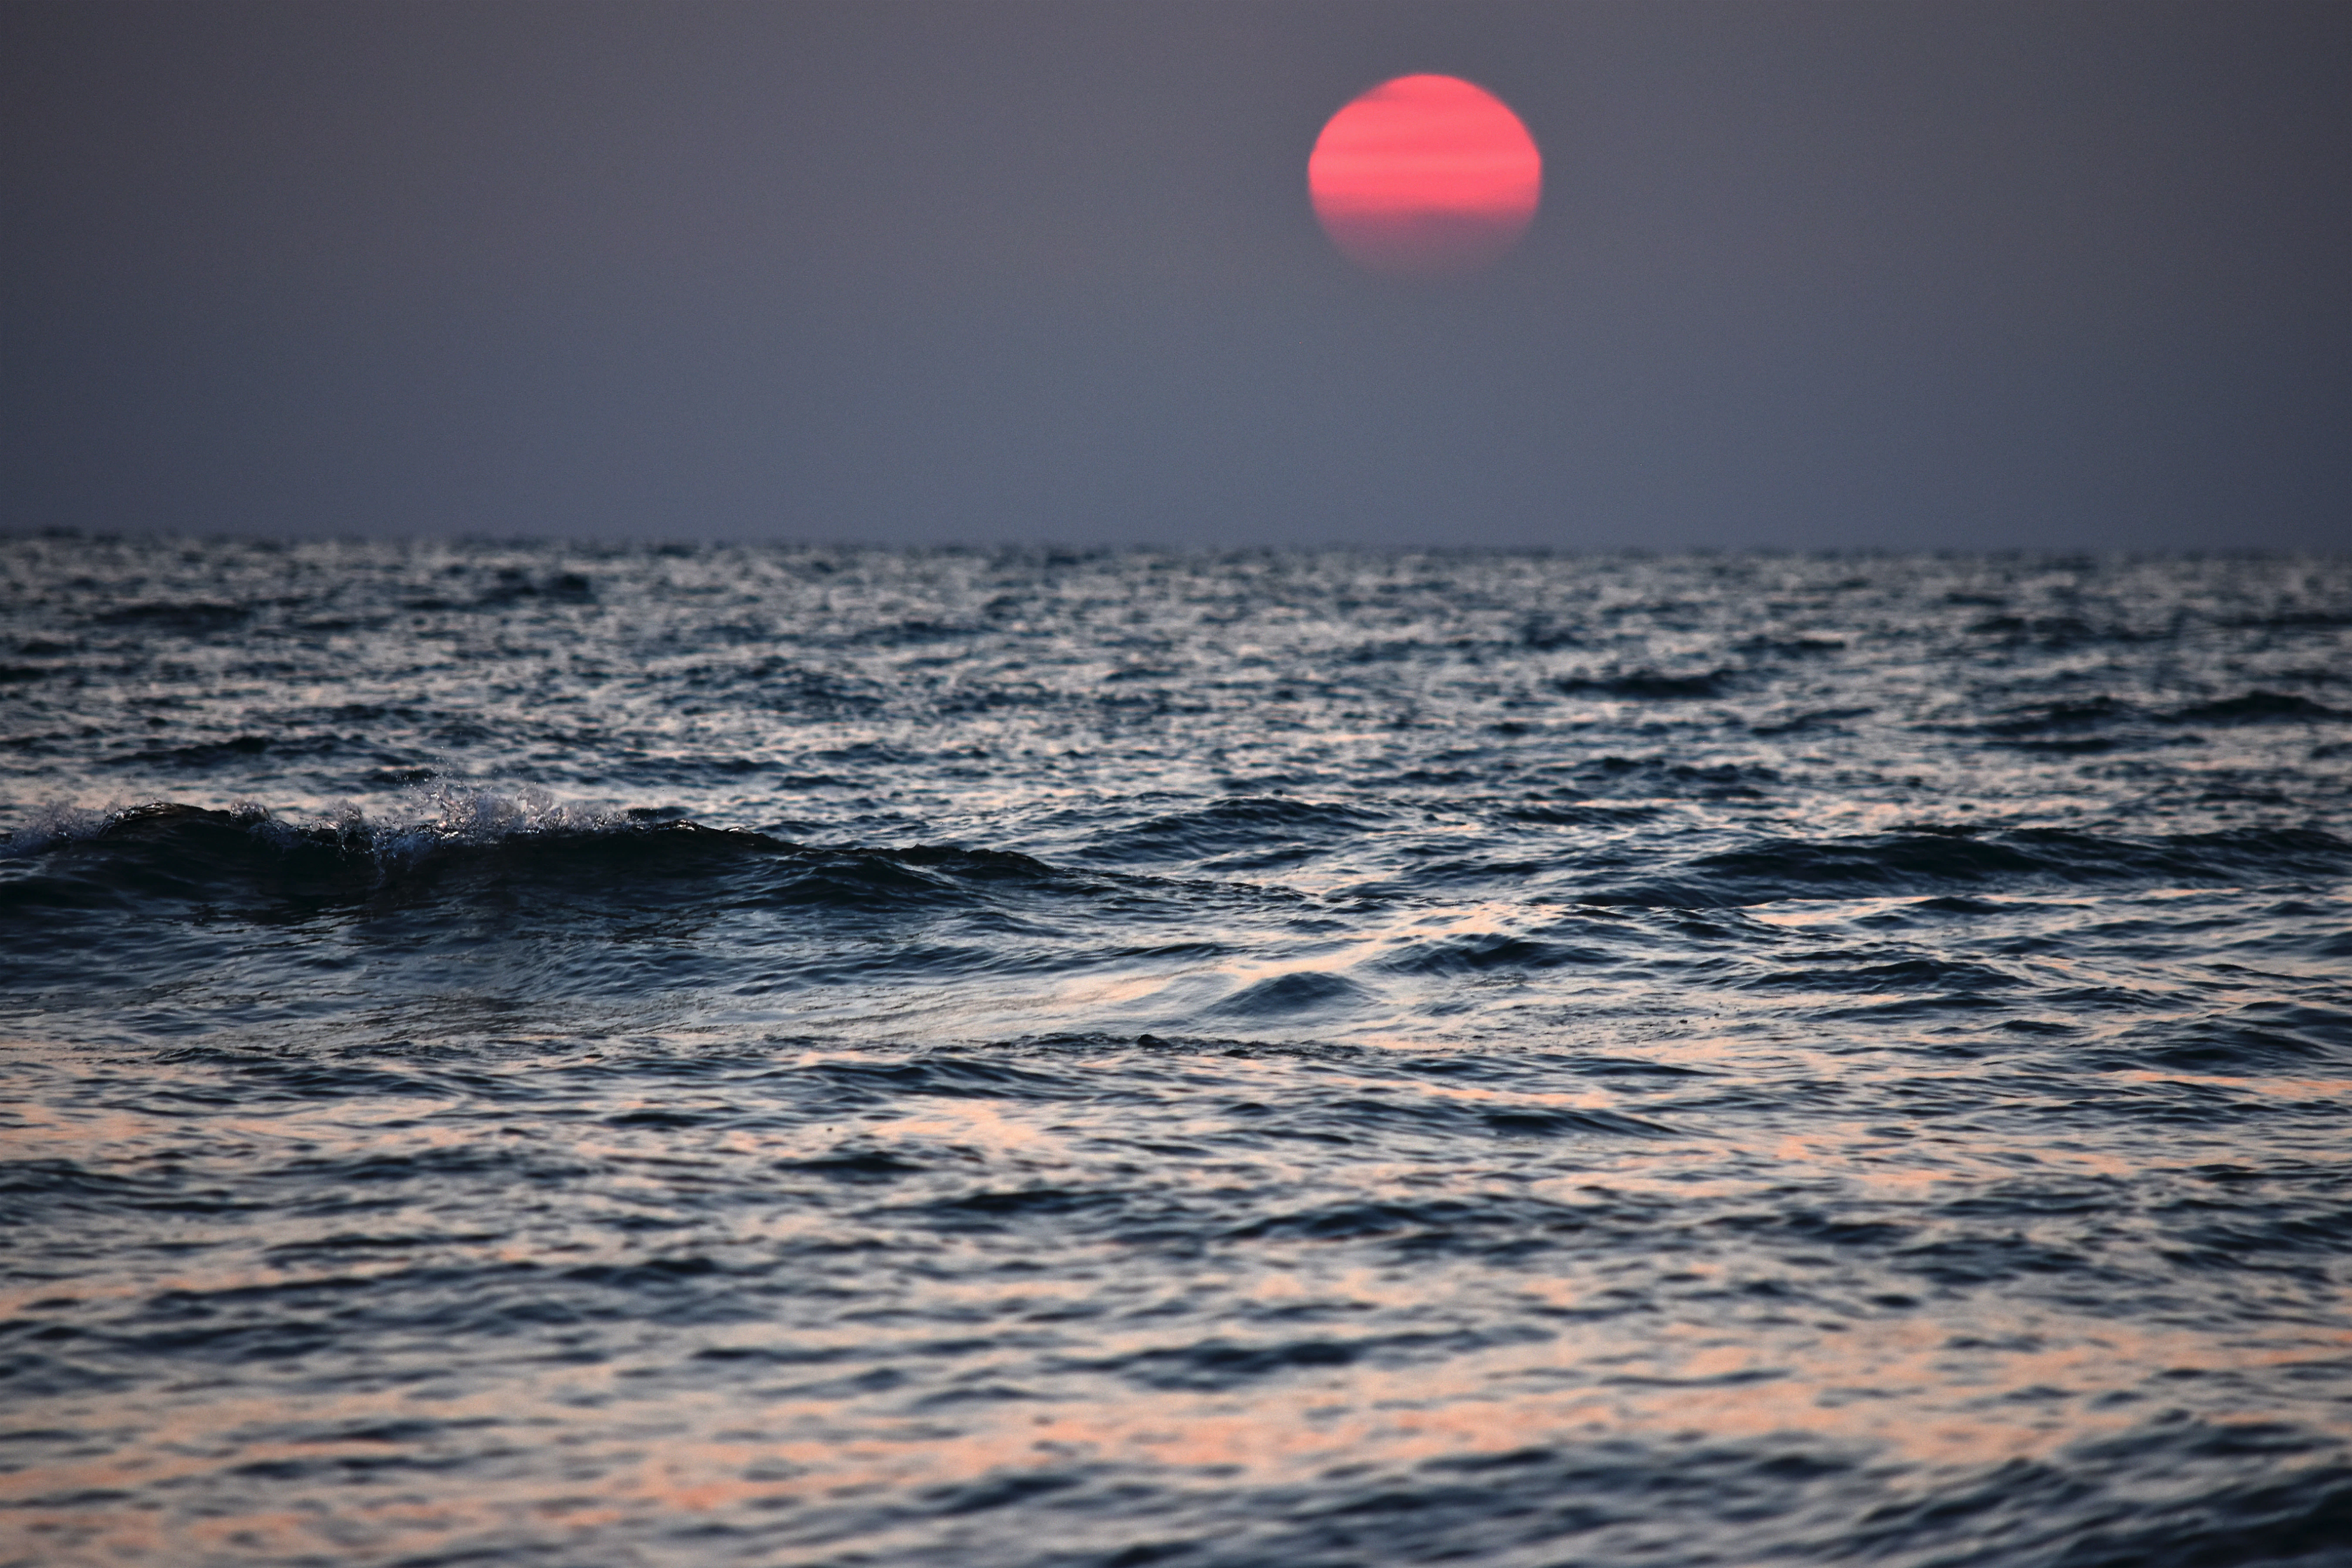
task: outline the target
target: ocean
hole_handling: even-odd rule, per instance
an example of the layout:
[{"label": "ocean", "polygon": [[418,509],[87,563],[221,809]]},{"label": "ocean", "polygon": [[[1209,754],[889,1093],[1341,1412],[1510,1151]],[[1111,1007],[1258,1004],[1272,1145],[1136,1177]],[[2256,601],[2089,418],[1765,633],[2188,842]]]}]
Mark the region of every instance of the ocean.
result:
[{"label": "ocean", "polygon": [[37,538],[0,555],[0,1563],[1343,1567],[1349,1564],[2352,1564],[2352,559],[969,551]]}]

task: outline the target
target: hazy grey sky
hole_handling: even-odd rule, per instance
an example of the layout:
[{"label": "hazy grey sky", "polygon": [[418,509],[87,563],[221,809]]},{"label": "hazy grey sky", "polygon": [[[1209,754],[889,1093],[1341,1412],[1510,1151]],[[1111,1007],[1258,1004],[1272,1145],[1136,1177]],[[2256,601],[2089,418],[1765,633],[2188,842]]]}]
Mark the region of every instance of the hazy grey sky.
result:
[{"label": "hazy grey sky", "polygon": [[[807,538],[885,542],[2189,548],[2352,547],[2352,5],[1840,0],[1240,3],[665,4],[9,4],[0,5],[0,525],[148,531]],[[1546,153],[1546,202],[1519,251],[1475,279],[1410,285],[1358,273],[1323,238],[1305,197],[1304,160],[1324,119],[1366,86],[1415,70],[1465,75],[1514,105]]]}]

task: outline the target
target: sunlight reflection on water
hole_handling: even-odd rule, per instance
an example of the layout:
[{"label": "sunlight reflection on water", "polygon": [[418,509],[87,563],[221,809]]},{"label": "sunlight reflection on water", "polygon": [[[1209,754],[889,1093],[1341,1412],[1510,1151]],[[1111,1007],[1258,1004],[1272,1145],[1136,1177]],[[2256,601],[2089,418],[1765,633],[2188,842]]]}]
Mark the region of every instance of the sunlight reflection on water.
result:
[{"label": "sunlight reflection on water", "polygon": [[[39,540],[0,565],[16,744],[0,753],[1,1054],[0,1563],[559,1561],[1060,1565],[1872,1562],[2266,1561],[2352,1536],[2352,1292],[2342,1131],[2352,1104],[2352,837],[2344,778],[2352,577],[2341,563],[922,555],[314,545],[283,552]],[[237,602],[235,631],[169,606]],[[348,630],[304,630],[323,595]]]}]

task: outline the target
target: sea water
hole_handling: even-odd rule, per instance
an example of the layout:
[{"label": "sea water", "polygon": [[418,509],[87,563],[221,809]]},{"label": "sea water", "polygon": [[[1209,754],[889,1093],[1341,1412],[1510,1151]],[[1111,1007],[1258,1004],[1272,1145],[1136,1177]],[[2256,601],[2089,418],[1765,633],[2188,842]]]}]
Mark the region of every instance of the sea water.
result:
[{"label": "sea water", "polygon": [[49,537],[0,550],[0,1563],[1124,1565],[2352,1563],[2352,560],[890,552],[843,549],[139,541]]}]

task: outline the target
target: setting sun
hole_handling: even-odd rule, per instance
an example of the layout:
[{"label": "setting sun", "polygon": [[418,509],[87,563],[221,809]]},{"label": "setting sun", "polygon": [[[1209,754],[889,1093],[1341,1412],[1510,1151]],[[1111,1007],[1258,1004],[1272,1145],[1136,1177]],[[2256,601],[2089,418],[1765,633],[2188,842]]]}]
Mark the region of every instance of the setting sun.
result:
[{"label": "setting sun", "polygon": [[1490,91],[1454,77],[1423,74],[1397,78],[1370,89],[1343,107],[1325,126],[1308,160],[1308,184],[1316,214],[1339,249],[1360,265],[1391,275],[1427,277],[1462,273],[1486,265],[1509,249],[1526,230],[1540,201],[1541,153],[1518,117]]}]

